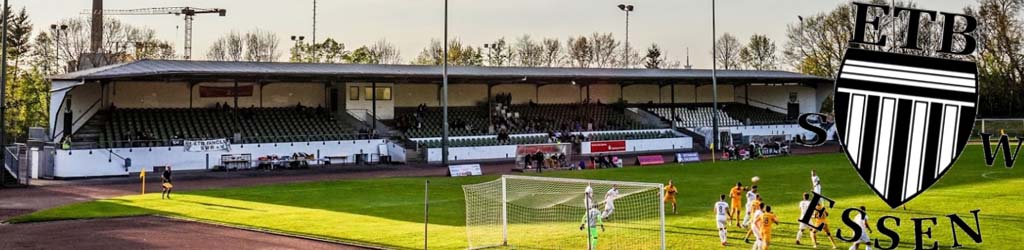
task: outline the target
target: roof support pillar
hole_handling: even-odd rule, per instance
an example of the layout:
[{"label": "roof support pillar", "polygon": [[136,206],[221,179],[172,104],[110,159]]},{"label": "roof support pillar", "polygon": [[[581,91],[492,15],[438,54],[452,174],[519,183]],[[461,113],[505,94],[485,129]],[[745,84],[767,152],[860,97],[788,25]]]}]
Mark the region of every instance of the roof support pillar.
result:
[{"label": "roof support pillar", "polygon": [[371,128],[371,134],[375,134],[376,130],[377,118],[377,112],[376,114],[377,108],[377,91],[376,82],[371,82],[371,107],[372,111]]},{"label": "roof support pillar", "polygon": [[486,83],[487,89],[486,95],[487,108],[488,118],[488,122],[489,128],[494,128],[494,109],[493,105],[492,92],[493,85],[489,83],[487,85]]},{"label": "roof support pillar", "polygon": [[590,90],[591,92],[591,86],[593,85],[588,84],[586,87],[587,91],[586,92],[586,100],[588,103],[592,101],[591,99],[591,95]]},{"label": "roof support pillar", "polygon": [[625,85],[620,83],[619,85],[620,87],[620,96],[619,101],[625,103],[624,96],[624,89]]},{"label": "roof support pillar", "polygon": [[670,94],[671,110],[671,114],[669,118],[670,123],[673,130],[677,130],[675,119],[676,115],[675,94],[675,82],[671,82],[673,83],[670,83]]},{"label": "roof support pillar", "polygon": [[534,103],[540,104],[539,93],[540,84],[535,84],[535,94]]},{"label": "roof support pillar", "polygon": [[198,86],[198,83],[193,81],[192,82],[188,82],[189,94],[189,109],[191,109],[193,108],[194,100],[194,89],[197,84]]},{"label": "roof support pillar", "polygon": [[749,88],[750,84],[748,83],[744,85],[745,89],[745,95],[744,93],[745,99],[745,104],[748,105],[749,105],[749,99],[750,101],[749,92]]}]

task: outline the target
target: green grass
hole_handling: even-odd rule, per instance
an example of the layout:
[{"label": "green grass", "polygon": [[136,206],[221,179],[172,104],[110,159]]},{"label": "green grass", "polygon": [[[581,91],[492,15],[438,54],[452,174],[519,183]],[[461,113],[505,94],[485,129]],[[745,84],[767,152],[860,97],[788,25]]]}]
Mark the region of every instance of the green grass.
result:
[{"label": "green grass", "polygon": [[[666,216],[667,249],[706,249],[719,248],[710,206],[737,181],[749,182],[750,176],[761,176],[761,191],[767,203],[774,206],[782,225],[776,227],[773,246],[777,248],[810,248],[793,244],[797,223],[797,204],[801,193],[809,189],[809,169],[817,169],[824,185],[823,193],[839,202],[831,220],[833,229],[843,228],[839,215],[842,209],[865,205],[874,219],[890,214],[903,220],[897,230],[902,237],[901,248],[913,248],[913,217],[940,217],[932,230],[942,249],[951,246],[950,222],[943,216],[953,213],[959,214],[973,226],[970,210],[981,209],[980,217],[985,243],[975,244],[961,232],[958,237],[967,249],[1017,249],[1019,240],[1024,233],[1024,202],[1020,193],[1024,183],[1024,170],[985,166],[981,147],[970,146],[952,170],[940,182],[908,204],[910,210],[890,209],[862,182],[843,155],[833,154],[779,158],[753,161],[708,163],[637,168],[545,173],[544,176],[650,182],[663,182],[673,178],[679,187],[680,214]],[[431,180],[430,249],[462,249],[466,247],[465,210],[461,185],[494,180],[496,176],[453,178],[389,178],[319,182],[193,191],[176,194],[174,200],[161,200],[158,194],[136,195],[63,206],[11,219],[15,223],[56,220],[113,217],[155,214],[267,229],[271,230],[395,248],[423,248],[423,184],[426,179]],[[749,245],[742,243],[740,230],[730,228],[731,249],[750,249]],[[840,248],[844,249],[850,245],[840,241]],[[884,238],[876,232],[872,238]]]}]

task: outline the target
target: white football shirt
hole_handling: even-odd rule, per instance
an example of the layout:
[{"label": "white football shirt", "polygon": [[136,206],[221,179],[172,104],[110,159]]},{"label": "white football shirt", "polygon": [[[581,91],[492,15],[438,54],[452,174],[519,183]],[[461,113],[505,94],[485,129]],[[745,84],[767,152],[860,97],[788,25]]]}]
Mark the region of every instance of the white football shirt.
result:
[{"label": "white football shirt", "polygon": [[715,203],[715,208],[716,218],[719,220],[726,220],[728,215],[729,206],[726,202],[722,201],[719,201]]},{"label": "white football shirt", "polygon": [[619,192],[617,188],[612,188],[606,193],[605,198],[606,205],[605,206],[606,209],[613,209],[614,207],[614,200],[618,198]]}]

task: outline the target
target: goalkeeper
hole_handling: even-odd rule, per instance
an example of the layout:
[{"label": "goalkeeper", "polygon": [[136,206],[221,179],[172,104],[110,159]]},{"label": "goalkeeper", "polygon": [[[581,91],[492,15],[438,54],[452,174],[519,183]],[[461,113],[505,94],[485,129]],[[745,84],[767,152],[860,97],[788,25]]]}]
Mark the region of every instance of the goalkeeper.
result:
[{"label": "goalkeeper", "polygon": [[596,249],[597,245],[599,232],[596,227],[601,226],[601,231],[605,230],[601,217],[602,213],[598,209],[596,204],[591,206],[590,210],[584,215],[582,219],[582,223],[579,228],[584,231],[584,227],[588,227],[588,233],[589,249]]}]

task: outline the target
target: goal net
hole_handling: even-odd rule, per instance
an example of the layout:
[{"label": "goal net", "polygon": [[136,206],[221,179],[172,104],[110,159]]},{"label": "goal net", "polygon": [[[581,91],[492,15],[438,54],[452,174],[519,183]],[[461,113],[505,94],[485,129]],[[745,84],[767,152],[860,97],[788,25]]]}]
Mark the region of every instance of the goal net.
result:
[{"label": "goal net", "polygon": [[[463,186],[466,205],[466,224],[469,249],[495,248],[544,249],[664,249],[664,205],[662,201],[662,185],[653,183],[623,182],[507,175],[493,181]],[[604,231],[597,227],[597,242],[593,248],[588,245],[591,230],[580,228],[584,222],[602,222]],[[613,186],[617,186],[618,194],[612,201],[614,210],[608,217],[604,215],[609,201],[604,197]],[[592,204],[601,214],[601,221],[589,215],[587,207]],[[592,199],[587,199],[585,191],[589,185],[593,191]]]}]

